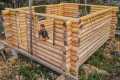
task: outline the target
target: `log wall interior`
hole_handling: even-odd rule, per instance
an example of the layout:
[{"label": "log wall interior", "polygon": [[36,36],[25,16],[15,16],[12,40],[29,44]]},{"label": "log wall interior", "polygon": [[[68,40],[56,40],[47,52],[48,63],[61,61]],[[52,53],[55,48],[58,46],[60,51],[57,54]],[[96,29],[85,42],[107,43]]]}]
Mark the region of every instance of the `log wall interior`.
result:
[{"label": "log wall interior", "polygon": [[[110,6],[106,6],[88,5],[86,6],[90,6],[90,13],[85,16],[80,17],[76,18],[72,18],[79,12],[80,5],[84,5],[82,4],[68,3],[61,3],[63,4],[47,5],[46,14],[37,13],[33,12],[33,20],[32,25],[33,23],[32,36],[32,43],[33,55],[31,56],[36,56],[40,59],[57,68],[57,70],[70,73],[71,74],[76,75],[78,70],[78,67],[82,64],[99,48],[109,39],[113,37],[114,35],[115,30],[117,22],[117,17],[116,15],[118,8]],[[8,9],[3,11],[5,29],[6,37],[6,42],[12,47],[14,47],[22,49],[26,51],[28,51],[29,41],[28,33],[29,23],[29,14],[27,11],[19,10]],[[40,24],[44,24],[49,34],[49,40],[45,41],[43,41],[40,39],[38,34],[40,29]],[[45,65],[48,67],[50,66]]]}]

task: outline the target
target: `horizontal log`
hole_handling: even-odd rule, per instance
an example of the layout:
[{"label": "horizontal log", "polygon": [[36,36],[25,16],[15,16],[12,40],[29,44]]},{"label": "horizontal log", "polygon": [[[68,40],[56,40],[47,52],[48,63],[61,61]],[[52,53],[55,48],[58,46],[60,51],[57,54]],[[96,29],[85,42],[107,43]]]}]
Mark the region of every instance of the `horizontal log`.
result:
[{"label": "horizontal log", "polygon": [[[54,62],[50,59],[49,59],[44,56],[40,55],[42,53],[34,51],[33,55],[34,56],[35,56],[43,60],[49,64],[51,64],[60,69],[64,68],[63,67],[62,64],[59,64]],[[38,54],[34,54],[35,53],[40,53]]]},{"label": "horizontal log", "polygon": [[107,16],[102,17],[95,20],[90,19],[92,18],[88,19],[89,22],[83,21],[81,21],[81,25],[83,26],[88,25],[92,24],[91,25],[100,21],[107,19],[111,17],[111,15],[107,15]]},{"label": "horizontal log", "polygon": [[[99,41],[100,41],[101,38],[105,38],[103,37],[106,36],[108,37],[108,34],[102,35],[104,34],[101,35],[97,37],[91,41],[89,42],[90,41],[86,42],[86,44],[80,46],[79,48],[79,52],[80,52],[84,51],[85,48],[89,47],[93,44],[95,44],[95,42]],[[99,43],[100,42],[98,42],[98,43]],[[83,50],[82,50],[82,49],[83,49]]]},{"label": "horizontal log", "polygon": [[[81,38],[83,35],[84,33],[84,35],[94,30],[98,29],[103,26],[110,23],[110,19],[109,19],[101,22],[100,22],[97,24],[92,25],[92,26],[85,29],[83,29],[80,31],[80,35],[82,35]],[[96,26],[98,27],[95,27]]]},{"label": "horizontal log", "polygon": [[62,29],[64,29],[64,25],[55,24],[55,26],[54,24],[55,28]]},{"label": "horizontal log", "polygon": [[81,39],[80,37],[80,43],[81,45],[86,43],[86,41],[94,39],[94,38],[99,35],[97,34],[102,32],[103,33],[108,33],[109,34],[110,33],[109,30],[100,30],[102,31],[97,31],[92,33],[89,35],[84,37],[84,39]]},{"label": "horizontal log", "polygon": [[57,33],[57,32],[61,34],[65,33],[64,32],[64,30],[63,29],[55,28],[55,32]]},{"label": "horizontal log", "polygon": [[85,41],[87,42],[85,44],[81,44],[79,48],[79,49],[81,52],[79,53],[82,53],[84,51],[93,44],[95,44],[93,43],[102,38],[102,36],[105,36],[103,35],[108,36],[110,35],[106,33],[105,35],[105,33],[100,35],[99,35],[95,37],[97,39],[93,39],[89,41]]},{"label": "horizontal log", "polygon": [[[94,35],[95,33],[101,31],[101,32],[104,32],[105,30],[109,32],[110,29],[110,26],[109,25],[106,26],[104,25],[99,28],[95,29],[94,28],[92,30],[89,30],[89,31],[88,30],[86,34],[80,34],[79,38],[81,39],[81,41],[84,41],[86,37],[86,38],[91,36]],[[107,27],[107,28],[104,27]],[[104,29],[106,29],[104,30]],[[91,35],[91,34],[93,34]]]},{"label": "horizontal log", "polygon": [[58,55],[63,55],[63,52],[60,51],[64,48],[60,47],[58,48],[57,46],[53,46],[53,45],[48,43],[48,44],[45,42],[41,41],[37,41],[38,42],[40,43],[36,43],[36,41],[35,42],[33,40],[33,45],[36,44],[34,45],[38,45],[38,46],[43,48],[46,49],[48,48],[51,52],[56,53],[61,53]]},{"label": "horizontal log", "polygon": [[60,20],[56,20],[56,18],[54,23],[56,24],[63,25],[64,23],[64,21]]},{"label": "horizontal log", "polygon": [[64,38],[64,34],[63,34],[56,32],[55,33],[55,37],[58,37],[63,39]]},{"label": "horizontal log", "polygon": [[92,17],[99,16],[101,14],[106,13],[111,10],[111,8],[107,8],[109,9],[102,10],[96,13],[90,14],[86,16],[84,16],[79,19],[84,20],[85,20]]},{"label": "horizontal log", "polygon": [[84,53],[82,52],[80,56],[79,54],[79,58],[78,65],[79,66],[85,62],[96,50],[100,47],[107,41],[108,37],[106,37],[106,39],[101,40],[100,44],[96,45],[95,43],[94,47],[92,46],[91,45],[92,49],[88,51],[87,49],[87,54],[85,51]]},{"label": "horizontal log", "polygon": [[42,48],[37,48],[39,47],[34,45],[33,48],[33,52],[41,52],[39,53],[35,53],[33,54],[38,54],[52,60],[52,61],[56,63],[61,64],[63,63],[63,56],[59,56],[55,53],[52,53]]}]

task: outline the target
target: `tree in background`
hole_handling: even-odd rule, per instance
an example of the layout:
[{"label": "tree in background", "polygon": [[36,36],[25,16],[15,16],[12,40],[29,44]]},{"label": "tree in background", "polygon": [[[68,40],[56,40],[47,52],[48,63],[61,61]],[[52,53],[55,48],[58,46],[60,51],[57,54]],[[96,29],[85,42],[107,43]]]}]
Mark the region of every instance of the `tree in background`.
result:
[{"label": "tree in background", "polygon": [[21,6],[25,6],[26,5],[27,7],[28,3],[29,0],[0,0],[0,2],[3,2],[4,3],[6,7],[10,7]]}]

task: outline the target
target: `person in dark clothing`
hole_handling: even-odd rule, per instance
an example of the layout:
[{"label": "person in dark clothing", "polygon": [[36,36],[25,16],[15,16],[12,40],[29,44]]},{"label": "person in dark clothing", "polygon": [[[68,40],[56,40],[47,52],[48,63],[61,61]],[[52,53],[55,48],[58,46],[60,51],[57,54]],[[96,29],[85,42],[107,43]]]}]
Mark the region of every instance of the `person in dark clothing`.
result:
[{"label": "person in dark clothing", "polygon": [[48,33],[46,29],[45,30],[45,25],[43,24],[40,25],[39,38],[42,37],[43,40],[45,41],[49,39]]}]

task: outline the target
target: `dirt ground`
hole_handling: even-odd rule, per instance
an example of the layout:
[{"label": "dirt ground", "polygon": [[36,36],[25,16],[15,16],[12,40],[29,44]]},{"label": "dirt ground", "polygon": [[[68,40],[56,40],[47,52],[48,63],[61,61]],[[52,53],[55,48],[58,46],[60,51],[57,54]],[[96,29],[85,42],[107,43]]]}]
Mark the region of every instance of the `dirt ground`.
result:
[{"label": "dirt ground", "polygon": [[0,80],[17,80],[15,79],[17,74],[18,74],[18,70],[19,66],[27,63],[26,60],[22,59],[17,60],[17,63],[14,65],[13,65],[10,63],[6,63],[0,55]]}]

